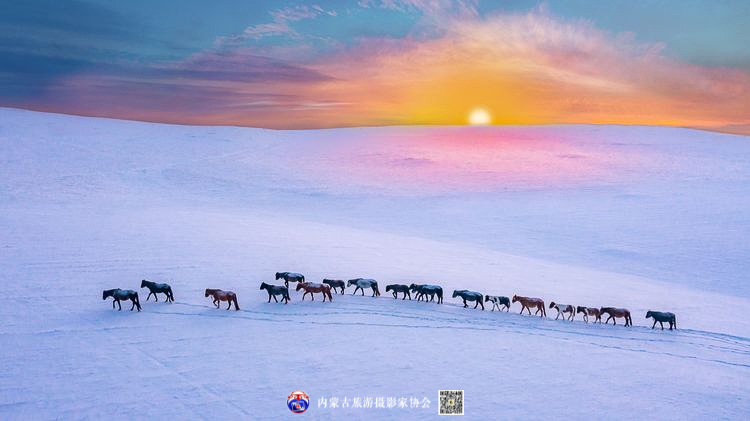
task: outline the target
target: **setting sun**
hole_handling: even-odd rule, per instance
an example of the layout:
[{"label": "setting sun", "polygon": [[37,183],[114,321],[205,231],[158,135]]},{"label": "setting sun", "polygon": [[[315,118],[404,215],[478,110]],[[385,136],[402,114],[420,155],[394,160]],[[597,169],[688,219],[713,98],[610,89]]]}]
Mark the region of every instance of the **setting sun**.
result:
[{"label": "setting sun", "polygon": [[486,109],[482,108],[476,108],[470,112],[468,119],[470,125],[489,125],[491,122],[491,115]]}]

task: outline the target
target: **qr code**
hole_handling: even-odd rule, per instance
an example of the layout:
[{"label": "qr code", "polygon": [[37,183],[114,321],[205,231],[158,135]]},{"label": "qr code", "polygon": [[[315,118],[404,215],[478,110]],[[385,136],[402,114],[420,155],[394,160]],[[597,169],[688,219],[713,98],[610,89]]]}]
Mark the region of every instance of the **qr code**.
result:
[{"label": "qr code", "polygon": [[464,415],[464,408],[463,404],[464,392],[463,390],[439,390],[439,415]]}]

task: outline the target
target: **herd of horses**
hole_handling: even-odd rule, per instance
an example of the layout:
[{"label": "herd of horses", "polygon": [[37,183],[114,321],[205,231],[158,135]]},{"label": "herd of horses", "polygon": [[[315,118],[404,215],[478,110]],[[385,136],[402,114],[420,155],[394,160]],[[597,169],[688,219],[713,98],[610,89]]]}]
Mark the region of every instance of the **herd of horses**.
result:
[{"label": "herd of horses", "polygon": [[[272,299],[279,304],[277,296],[281,296],[281,302],[286,304],[290,301],[289,290],[289,283],[297,283],[295,291],[303,291],[302,302],[309,293],[313,302],[315,293],[322,293],[323,302],[334,300],[331,291],[344,294],[345,288],[354,286],[353,296],[359,291],[363,297],[365,289],[370,289],[373,297],[381,296],[377,280],[366,278],[359,278],[347,280],[323,279],[322,283],[307,282],[303,274],[292,272],[276,272],[275,279],[284,281],[284,285],[273,285],[263,282],[260,286],[260,290],[267,290],[269,304]],[[504,309],[508,313],[512,303],[518,302],[521,306],[520,315],[526,310],[532,316],[531,309],[535,309],[534,316],[547,317],[545,302],[539,298],[514,295],[512,299],[504,296],[485,295],[475,291],[465,290],[453,290],[452,298],[461,298],[466,309],[470,302],[475,302],[474,309],[478,308],[485,309],[485,303],[492,303],[491,311]],[[631,312],[625,308],[605,307],[588,307],[557,303],[552,301],[547,308],[557,310],[556,321],[562,316],[564,320],[573,321],[577,314],[583,314],[583,319],[587,324],[590,316],[594,318],[593,323],[601,323],[602,315],[607,315],[604,325],[611,320],[615,326],[617,318],[623,318],[626,326],[632,326]],[[443,303],[443,288],[438,285],[413,283],[409,285],[401,284],[391,284],[386,286],[386,292],[391,292],[394,298],[398,300],[398,294],[403,294],[402,299],[412,300],[412,293],[417,301]],[[112,296],[114,309],[116,303],[121,311],[121,301],[132,301],[131,311],[135,308],[141,312],[141,307],[137,291],[117,289],[103,290],[103,301]],[[205,297],[212,297],[214,305],[219,309],[221,300],[227,302],[227,311],[234,304],[235,310],[240,310],[235,292],[218,289],[205,289]],[[171,285],[142,280],[141,287],[149,290],[148,301],[152,294],[158,303],[157,293],[165,294],[167,302],[174,302]],[[668,312],[648,311],[645,316],[654,320],[652,330],[658,321],[663,331],[664,323],[668,323],[669,331],[677,328],[675,314]]]}]

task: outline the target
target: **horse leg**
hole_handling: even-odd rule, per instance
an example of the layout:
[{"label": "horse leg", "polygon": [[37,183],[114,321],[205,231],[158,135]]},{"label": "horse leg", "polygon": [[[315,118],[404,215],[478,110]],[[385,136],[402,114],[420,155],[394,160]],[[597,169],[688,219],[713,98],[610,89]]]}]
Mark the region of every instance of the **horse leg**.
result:
[{"label": "horse leg", "polygon": [[130,312],[131,310],[132,312],[135,307],[136,302],[135,301],[134,299],[131,299],[132,304]]},{"label": "horse leg", "polygon": [[228,311],[231,307],[232,301],[230,300],[226,300],[228,301],[228,305],[227,309]]},{"label": "horse leg", "polygon": [[119,310],[117,311],[121,311],[121,304],[119,299],[115,302],[117,302]]},{"label": "horse leg", "polygon": [[268,295],[269,295],[267,303],[271,303],[270,302],[272,295],[269,290]]},{"label": "horse leg", "polygon": [[153,293],[155,298],[155,302],[158,302],[158,297],[156,292]]},{"label": "horse leg", "polygon": [[277,300],[276,295],[273,295],[273,298],[276,303],[278,303],[278,298]]},{"label": "horse leg", "polygon": [[558,309],[556,318],[554,319],[557,320],[558,320],[560,313],[559,309]]},{"label": "horse leg", "polygon": [[113,310],[115,307],[115,301],[117,301],[113,299],[112,304]]},{"label": "horse leg", "polygon": [[663,326],[663,322],[660,321],[659,324],[660,322],[661,330],[664,330]]}]

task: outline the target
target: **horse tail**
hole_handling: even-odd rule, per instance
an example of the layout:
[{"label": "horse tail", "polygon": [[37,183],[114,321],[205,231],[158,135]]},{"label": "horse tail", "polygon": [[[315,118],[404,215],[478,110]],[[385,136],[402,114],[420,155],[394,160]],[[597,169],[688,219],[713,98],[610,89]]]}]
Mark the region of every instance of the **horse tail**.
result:
[{"label": "horse tail", "polygon": [[373,285],[374,291],[375,289],[376,296],[380,296],[381,295],[379,289],[377,282],[376,281]]},{"label": "horse tail", "polygon": [[234,303],[236,310],[237,311],[241,310],[240,309],[238,305],[238,303],[236,295],[235,294],[232,298],[232,302]]},{"label": "horse tail", "polygon": [[673,318],[674,328],[677,329],[676,316],[677,315],[673,316]]},{"label": "horse tail", "polygon": [[136,291],[135,296],[135,302],[137,307],[140,312],[141,308],[141,307],[138,294]]}]

